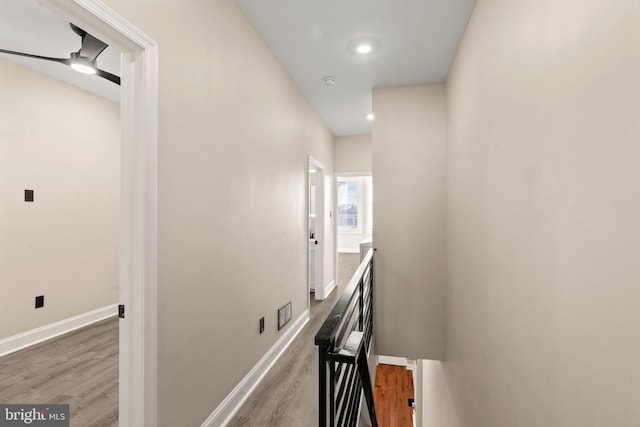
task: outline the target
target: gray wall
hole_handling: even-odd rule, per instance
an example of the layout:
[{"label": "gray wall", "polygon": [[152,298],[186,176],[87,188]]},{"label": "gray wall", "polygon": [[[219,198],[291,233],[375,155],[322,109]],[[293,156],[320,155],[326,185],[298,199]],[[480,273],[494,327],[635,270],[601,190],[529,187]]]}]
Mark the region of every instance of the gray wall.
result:
[{"label": "gray wall", "polygon": [[[292,300],[294,321],[302,315],[307,305],[307,157],[309,153],[325,165],[328,179],[332,176],[333,136],[318,118],[280,64],[231,0],[144,1],[106,0],[107,4],[159,43],[160,58],[159,81],[159,190],[158,236],[159,276],[158,418],[160,427],[199,426],[284,333],[277,330],[277,308]],[[325,280],[333,279],[333,241],[331,232],[324,241],[331,256],[326,260]],[[265,316],[266,331],[259,336],[259,317]],[[196,59],[194,68],[184,64],[185,58]],[[328,220],[327,231],[332,230],[333,222]],[[325,189],[334,188],[330,180]]]},{"label": "gray wall", "polygon": [[640,426],[640,308],[640,77],[640,4],[635,0],[604,1],[598,0],[479,0],[447,84],[449,127],[448,140],[449,344],[445,371],[463,426],[484,427],[542,426],[551,427],[612,426]]},{"label": "gray wall", "polygon": [[375,262],[377,291],[375,300],[376,354],[399,355],[415,359],[421,358],[442,359],[445,353],[446,288],[445,229],[445,169],[446,123],[445,88],[441,85],[434,85],[376,89],[373,93],[373,109],[376,116],[372,132],[374,193],[373,197],[374,245],[377,249]]},{"label": "gray wall", "polygon": [[[120,125],[118,105],[6,60],[0,60],[0,216],[0,339],[5,338],[117,303],[118,297],[119,213],[120,191]],[[45,295],[45,307],[35,310],[33,301],[37,295]],[[34,190],[34,202],[24,202],[24,189]]]}]

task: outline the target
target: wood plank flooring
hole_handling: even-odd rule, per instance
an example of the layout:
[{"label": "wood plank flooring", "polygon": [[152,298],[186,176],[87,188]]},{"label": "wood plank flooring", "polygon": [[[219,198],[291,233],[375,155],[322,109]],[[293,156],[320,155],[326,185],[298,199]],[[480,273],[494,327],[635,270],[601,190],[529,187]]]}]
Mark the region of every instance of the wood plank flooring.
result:
[{"label": "wood plank flooring", "polygon": [[414,392],[412,372],[405,367],[380,364],[376,368],[376,376],[374,390],[374,398],[376,414],[378,421],[378,425],[386,427],[413,427],[413,422],[412,417],[413,413],[413,409],[408,406],[408,399],[414,399]]},{"label": "wood plank flooring", "polygon": [[307,427],[317,425],[318,415],[318,351],[314,343],[315,335],[338,299],[360,262],[359,254],[339,254],[338,279],[338,287],[326,300],[319,302],[311,299],[311,319],[285,353],[275,364],[228,425],[230,427],[247,426],[266,427],[270,426],[287,427]]},{"label": "wood plank flooring", "polygon": [[[118,320],[114,318],[97,323],[91,326],[0,358],[0,403],[70,403],[71,427],[118,427]],[[248,399],[230,423],[229,427],[252,426],[307,427],[317,424],[318,391],[317,386],[318,355],[314,340],[315,335],[339,297],[359,264],[359,254],[339,254],[338,287],[325,301],[311,300],[311,318],[303,330]]]},{"label": "wood plank flooring", "polygon": [[36,345],[0,358],[0,403],[11,404],[70,404],[70,427],[118,427],[118,357],[119,351],[118,318],[110,318],[87,327]]}]

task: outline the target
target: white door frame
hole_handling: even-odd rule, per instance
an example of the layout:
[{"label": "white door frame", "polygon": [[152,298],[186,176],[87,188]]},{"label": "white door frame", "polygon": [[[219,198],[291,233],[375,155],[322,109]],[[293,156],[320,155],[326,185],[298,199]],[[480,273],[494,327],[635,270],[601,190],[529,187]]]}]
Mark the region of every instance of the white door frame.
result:
[{"label": "white door frame", "polygon": [[121,63],[121,125],[122,131],[121,154],[121,217],[119,266],[120,270],[120,303],[125,305],[125,318],[120,320],[119,397],[119,427],[155,427],[157,423],[157,240],[157,128],[158,46],[154,41],[98,0],[38,0],[82,27],[101,40],[118,46],[123,52]]},{"label": "white door frame", "polygon": [[[316,189],[315,193],[316,219],[316,237],[319,242],[315,251],[316,255],[315,270],[315,300],[322,300],[326,298],[325,292],[324,275],[324,252],[326,236],[325,233],[325,205],[324,174],[325,168],[323,164],[310,155],[308,158],[307,189],[308,199],[308,207],[307,212],[310,213],[311,197],[310,171],[312,167],[316,169]],[[308,249],[308,289],[310,295],[311,273],[310,250]],[[307,215],[307,233],[306,240],[308,248],[309,244],[309,239],[308,230],[310,229],[309,222],[309,215]]]}]

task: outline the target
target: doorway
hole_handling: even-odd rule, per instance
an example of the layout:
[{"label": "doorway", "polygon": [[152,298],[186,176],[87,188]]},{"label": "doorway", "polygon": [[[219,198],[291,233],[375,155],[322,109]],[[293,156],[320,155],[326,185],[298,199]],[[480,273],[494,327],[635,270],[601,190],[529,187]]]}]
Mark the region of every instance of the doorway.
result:
[{"label": "doorway", "polygon": [[337,271],[344,261],[354,256],[358,256],[360,260],[367,250],[372,247],[373,223],[373,181],[371,172],[358,172],[354,173],[343,173],[335,174],[335,201],[336,223],[334,233],[336,244],[335,259]]},{"label": "doorway", "polygon": [[[118,395],[119,323],[116,317],[119,295],[121,128],[120,123],[119,86],[111,80],[100,86],[99,76],[85,76],[62,64],[3,53],[0,65],[2,74],[0,111],[4,119],[0,149],[0,253],[0,288],[7,293],[1,305],[0,354],[7,354],[0,361],[1,377],[10,378],[2,387],[2,403],[68,404],[74,425],[113,425],[118,416]],[[117,49],[81,35],[84,30],[73,29],[66,17],[48,9],[33,0],[4,0],[0,21],[4,25],[0,46],[11,51],[40,52],[46,55],[65,50],[72,52],[80,41],[88,50],[92,40],[102,51],[96,65],[105,72],[121,74],[121,54]],[[21,48],[17,42],[31,36],[34,40]],[[102,395],[100,410],[96,410],[95,395]],[[30,382],[25,387],[24,372],[29,372]],[[87,83],[102,90],[84,90]]]},{"label": "doorway", "polygon": [[117,46],[122,52],[120,113],[122,130],[121,153],[121,208],[119,274],[119,303],[125,308],[120,320],[119,337],[119,427],[151,427],[157,425],[157,382],[156,378],[157,342],[157,176],[158,46],[154,41],[98,0],[39,0],[42,4],[63,16],[110,45]]},{"label": "doorway", "polygon": [[324,166],[319,162],[310,156],[308,162],[308,268],[309,272],[308,277],[308,285],[309,293],[313,295],[316,300],[321,300],[325,298],[324,277],[324,256],[325,240],[324,201]]}]

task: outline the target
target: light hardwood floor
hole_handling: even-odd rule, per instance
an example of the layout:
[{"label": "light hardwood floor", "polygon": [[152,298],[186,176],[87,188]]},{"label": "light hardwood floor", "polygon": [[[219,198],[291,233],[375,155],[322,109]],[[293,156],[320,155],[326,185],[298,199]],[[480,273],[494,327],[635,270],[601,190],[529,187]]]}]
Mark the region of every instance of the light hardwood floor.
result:
[{"label": "light hardwood floor", "polygon": [[70,427],[118,427],[118,318],[112,318],[0,358],[0,403],[11,404],[70,404]]},{"label": "light hardwood floor", "polygon": [[314,343],[315,335],[338,299],[359,264],[359,254],[339,254],[338,289],[334,290],[328,298],[320,302],[312,299],[310,320],[291,345],[265,377],[231,421],[228,427],[250,426],[308,427],[318,424],[318,350]]},{"label": "light hardwood floor", "polygon": [[[118,320],[114,318],[97,323],[91,326],[0,358],[0,403],[70,403],[71,427],[118,427]],[[318,351],[314,343],[314,337],[359,264],[359,254],[339,254],[338,286],[325,301],[311,300],[310,320],[286,352],[277,362],[232,420],[229,426],[274,426],[291,427],[316,425],[318,416],[317,405],[318,400],[317,387]]]}]

